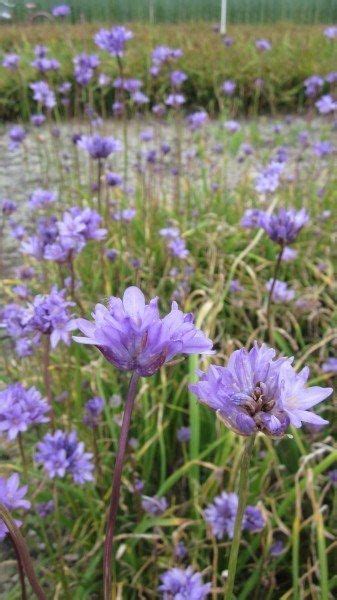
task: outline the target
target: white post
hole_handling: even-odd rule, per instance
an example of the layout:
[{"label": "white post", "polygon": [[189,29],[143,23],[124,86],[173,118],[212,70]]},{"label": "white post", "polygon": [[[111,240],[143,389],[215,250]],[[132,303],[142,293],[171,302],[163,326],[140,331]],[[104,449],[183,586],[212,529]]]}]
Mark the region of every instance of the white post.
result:
[{"label": "white post", "polygon": [[226,34],[227,20],[227,0],[221,0],[221,14],[220,29],[220,33],[221,35],[225,35]]}]

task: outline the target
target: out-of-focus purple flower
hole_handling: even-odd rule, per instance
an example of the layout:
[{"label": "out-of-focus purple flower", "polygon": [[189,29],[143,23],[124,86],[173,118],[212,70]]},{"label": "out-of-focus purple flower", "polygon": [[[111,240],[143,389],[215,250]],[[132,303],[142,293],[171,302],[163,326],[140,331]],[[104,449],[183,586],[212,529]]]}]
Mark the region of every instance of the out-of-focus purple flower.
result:
[{"label": "out-of-focus purple flower", "polygon": [[201,402],[216,412],[218,417],[230,428],[240,435],[251,435],[257,431],[261,431],[268,435],[275,437],[284,435],[290,423],[297,427],[301,427],[302,422],[306,423],[323,424],[327,423],[322,418],[308,410],[331,394],[331,388],[305,387],[310,372],[307,366],[298,374],[291,365],[292,359],[282,358],[275,359],[276,351],[265,345],[259,346],[256,342],[249,352],[245,349],[237,350],[230,356],[227,367],[210,366],[206,373],[200,373],[199,382],[188,386]]},{"label": "out-of-focus purple flower", "polygon": [[58,5],[52,8],[52,15],[56,18],[61,17],[59,18],[64,18],[70,15],[71,14],[71,10],[70,6],[65,4],[60,4],[62,5]]},{"label": "out-of-focus purple flower", "polygon": [[104,407],[104,402],[102,398],[97,395],[89,400],[85,404],[85,414],[83,418],[83,423],[89,427],[95,428],[99,424],[100,417]]},{"label": "out-of-focus purple flower", "polygon": [[337,102],[335,101],[334,100],[330,94],[327,94],[322,96],[319,100],[315,102],[315,105],[319,112],[319,113],[324,115],[329,114],[337,110]]},{"label": "out-of-focus purple flower", "polygon": [[322,365],[322,371],[326,373],[337,373],[337,358],[331,357],[330,356]]},{"label": "out-of-focus purple flower", "polygon": [[121,186],[121,185],[123,181],[122,177],[117,173],[108,171],[106,174],[106,182],[109,186],[114,187]]},{"label": "out-of-focus purple flower", "polygon": [[284,164],[274,161],[265,168],[258,174],[255,180],[255,187],[256,191],[260,194],[272,193],[276,191],[279,186],[280,182],[280,176],[284,168]]},{"label": "out-of-focus purple flower", "polygon": [[59,61],[53,58],[47,58],[47,48],[43,46],[37,45],[35,48],[35,60],[31,62],[31,66],[36,69],[41,73],[46,73],[49,71],[57,71],[60,67]]},{"label": "out-of-focus purple flower", "polygon": [[328,472],[328,474],[329,478],[334,487],[337,487],[337,469],[333,469]]},{"label": "out-of-focus purple flower", "polygon": [[46,119],[45,115],[41,114],[34,114],[36,115],[32,115],[30,119],[31,122],[34,127],[41,127],[46,120]]},{"label": "out-of-focus purple flower", "polygon": [[160,235],[165,238],[171,240],[179,237],[180,233],[179,229],[176,227],[167,227],[159,230],[159,235]]},{"label": "out-of-focus purple flower", "polygon": [[166,107],[162,104],[157,104],[152,107],[152,111],[155,116],[159,118],[160,118],[164,116],[166,112]]},{"label": "out-of-focus purple flower", "polygon": [[324,29],[324,35],[329,39],[337,39],[337,26],[335,25],[331,26],[330,26]]},{"label": "out-of-focus purple flower", "polygon": [[149,98],[147,95],[140,91],[135,91],[131,96],[131,100],[136,104],[140,106],[149,103]]},{"label": "out-of-focus purple flower", "polygon": [[51,109],[56,106],[56,100],[55,96],[54,91],[50,88],[48,83],[44,81],[40,81],[29,84],[29,86],[33,93],[33,99],[47,109]]},{"label": "out-of-focus purple flower", "polygon": [[175,108],[179,108],[181,106],[185,103],[185,97],[183,94],[177,93],[172,93],[166,98],[165,103],[167,106]]},{"label": "out-of-focus purple flower", "polygon": [[111,154],[120,151],[122,147],[121,142],[112,136],[108,137],[103,137],[97,134],[91,136],[82,136],[80,140],[77,142],[77,146],[87,151],[92,159],[103,159],[107,158]]},{"label": "out-of-focus purple flower", "polygon": [[289,288],[286,282],[281,281],[276,279],[274,286],[273,286],[273,279],[269,279],[269,280],[266,284],[266,289],[269,293],[273,287],[272,298],[272,301],[276,303],[285,303],[289,302],[294,299],[295,295],[295,291]]},{"label": "out-of-focus purple flower", "polygon": [[229,120],[224,122],[224,126],[227,131],[232,134],[237,132],[240,131],[241,127],[241,126],[237,121],[233,120]]},{"label": "out-of-focus purple flower", "polygon": [[325,78],[325,81],[329,83],[330,84],[336,83],[337,81],[337,71],[333,71],[333,72],[328,73]]},{"label": "out-of-focus purple flower", "polygon": [[172,255],[182,260],[186,259],[189,254],[189,250],[186,248],[186,244],[184,239],[179,237],[177,237],[173,239],[168,243],[168,248]]},{"label": "out-of-focus purple flower", "polygon": [[74,72],[75,78],[78,84],[82,86],[86,86],[90,82],[94,75],[96,69],[100,64],[100,60],[98,56],[94,54],[90,55],[82,53],[74,57],[73,61],[74,67]]},{"label": "out-of-focus purple flower", "polygon": [[255,533],[261,531],[264,527],[266,522],[263,514],[261,510],[257,507],[248,505],[245,510],[242,525],[243,530],[250,531],[248,532]]},{"label": "out-of-focus purple flower", "polygon": [[221,87],[221,89],[224,94],[228,96],[232,96],[234,93],[236,89],[236,83],[232,80],[225,80]]},{"label": "out-of-focus purple flower", "polygon": [[179,541],[174,547],[174,555],[178,560],[182,560],[187,557],[188,552],[186,547],[183,541]]},{"label": "out-of-focus purple flower", "polygon": [[36,504],[36,510],[39,516],[43,518],[44,518],[53,513],[55,509],[55,505],[53,500],[49,500],[49,501]]},{"label": "out-of-focus purple flower", "polygon": [[285,262],[290,262],[296,259],[297,255],[298,255],[298,251],[292,248],[286,246],[283,250],[281,260]]},{"label": "out-of-focus purple flower", "polygon": [[227,36],[225,36],[222,41],[223,41],[223,43],[226,47],[230,47],[233,46],[234,42],[235,41],[233,37]]},{"label": "out-of-focus purple flower", "polygon": [[188,125],[192,131],[194,131],[200,129],[208,120],[208,115],[206,111],[198,111],[191,114],[187,117],[187,121]]},{"label": "out-of-focus purple flower", "polygon": [[284,542],[281,540],[276,540],[272,545],[270,548],[269,552],[271,556],[275,557],[279,556],[284,552],[285,548]]},{"label": "out-of-focus purple flower", "polygon": [[9,440],[15,440],[19,433],[24,432],[32,425],[40,423],[45,423],[49,421],[47,414],[50,408],[46,400],[42,398],[40,392],[34,387],[26,389],[19,383],[9,385],[6,389],[0,391],[0,432],[6,432]]},{"label": "out-of-focus purple flower", "polygon": [[13,338],[19,338],[23,336],[28,332],[32,330],[27,327],[27,310],[20,305],[15,303],[11,303],[6,305],[1,309],[0,314],[0,327],[5,328],[9,336]]},{"label": "out-of-focus purple flower", "polygon": [[26,138],[27,134],[24,128],[18,125],[19,126],[14,126],[10,129],[8,134],[9,136],[10,141],[9,148],[10,150],[14,150],[18,148],[25,138]]},{"label": "out-of-focus purple flower", "polygon": [[166,511],[168,507],[168,503],[165,497],[161,497],[153,496],[154,497],[146,496],[142,496],[142,500],[141,502],[143,510],[149,514],[156,516],[160,516]]},{"label": "out-of-focus purple flower", "polygon": [[115,249],[108,249],[105,251],[105,255],[110,262],[114,262],[118,256],[119,255],[119,251]]},{"label": "out-of-focus purple flower", "polygon": [[[0,477],[0,503],[2,504],[11,512],[18,509],[28,510],[32,504],[29,501],[24,499],[28,489],[27,485],[20,487],[20,479],[18,474],[16,472],[7,479],[4,477]],[[2,520],[0,520],[0,541],[6,537],[8,530],[6,526]],[[22,521],[15,520],[15,524],[20,527]]]},{"label": "out-of-focus purple flower", "polygon": [[78,441],[76,430],[69,433],[57,430],[53,433],[47,433],[42,440],[37,445],[35,460],[38,464],[42,464],[44,469],[50,478],[60,477],[61,478],[68,474],[72,477],[74,482],[78,484],[82,484],[88,481],[93,481],[93,476],[92,472],[94,467],[92,463],[92,454],[85,452],[84,443]]},{"label": "out-of-focus purple flower", "polygon": [[100,73],[98,77],[98,82],[99,86],[103,88],[109,86],[111,83],[111,79],[108,75],[104,73]]},{"label": "out-of-focus purple flower", "polygon": [[50,204],[56,201],[57,197],[57,193],[56,192],[40,188],[37,188],[30,196],[28,203],[30,208],[35,209],[41,208]]},{"label": "out-of-focus purple flower", "polygon": [[238,279],[233,279],[230,284],[230,292],[235,293],[239,293],[243,291],[244,289],[242,285]]},{"label": "out-of-focus purple flower", "polygon": [[175,70],[171,72],[170,77],[171,85],[175,88],[180,88],[183,83],[187,80],[187,75],[183,71],[177,70]]},{"label": "out-of-focus purple flower", "polygon": [[264,213],[265,212],[258,209],[247,209],[244,214],[240,222],[241,226],[247,229],[255,229],[261,227],[261,221],[263,217]]},{"label": "out-of-focus purple flower", "polygon": [[172,303],[172,309],[168,315],[161,320],[158,309],[158,298],[154,298],[147,306],[143,293],[135,286],[126,289],[122,300],[115,297],[111,297],[107,308],[100,304],[96,305],[93,323],[84,319],[77,319],[78,327],[85,337],[74,337],[75,341],[96,346],[108,361],[121,370],[130,371],[136,371],[142,376],[149,376],[155,373],[162,365],[170,360],[177,354],[212,354],[212,342],[198,329],[193,325],[193,316],[180,311],[176,303]]},{"label": "out-of-focus purple flower", "polygon": [[226,535],[231,538],[233,537],[235,520],[238,506],[238,499],[237,494],[223,492],[215,498],[213,502],[205,509],[204,514],[206,522],[211,526],[212,532],[218,539],[222,539]]},{"label": "out-of-focus purple flower", "polygon": [[5,216],[9,216],[13,214],[17,209],[17,205],[16,203],[9,199],[4,199],[1,204],[1,210],[3,215]]},{"label": "out-of-focus purple flower", "polygon": [[2,62],[2,66],[8,70],[12,71],[16,71],[18,68],[20,61],[20,56],[14,53],[9,53],[4,55]]},{"label": "out-of-focus purple flower", "polygon": [[258,50],[262,52],[265,52],[271,50],[272,47],[271,42],[266,39],[264,39],[263,38],[255,41],[255,45]]},{"label": "out-of-focus purple flower", "polygon": [[13,286],[12,290],[14,294],[16,294],[19,298],[23,299],[27,299],[29,295],[29,291],[27,286],[22,284],[14,286]]},{"label": "out-of-focus purple flower", "polygon": [[316,96],[320,91],[324,84],[324,79],[321,77],[317,75],[312,75],[304,81],[305,93],[306,96],[312,98]]},{"label": "out-of-focus purple flower", "polygon": [[73,303],[65,300],[65,290],[60,291],[54,286],[49,294],[45,295],[37,295],[29,309],[30,317],[27,321],[29,326],[34,330],[43,334],[50,335],[51,348],[55,348],[60,341],[62,341],[69,346],[71,339],[70,332],[77,328],[76,320],[72,319],[68,311],[68,307],[73,306]]},{"label": "out-of-focus purple flower", "polygon": [[116,116],[121,116],[124,114],[125,106],[122,101],[115,101],[112,106],[113,114]]},{"label": "out-of-focus purple flower", "polygon": [[133,38],[133,32],[129,30],[123,26],[116,26],[109,29],[101,29],[95,34],[94,39],[96,45],[101,49],[107,51],[111,55],[119,58],[123,57],[125,50],[125,46],[126,42]]},{"label": "out-of-focus purple flower", "polygon": [[161,584],[158,588],[159,591],[163,600],[181,600],[185,599],[192,600],[205,600],[210,592],[211,590],[211,583],[203,584],[202,578],[200,573],[194,572],[192,566],[185,569],[175,567],[161,574]]},{"label": "out-of-focus purple flower", "polygon": [[309,144],[309,132],[306,130],[304,130],[298,133],[298,139],[301,145],[306,146],[310,145]]},{"label": "out-of-focus purple flower", "polygon": [[152,57],[152,65],[150,69],[150,74],[155,77],[159,74],[160,70],[164,65],[176,60],[182,57],[183,53],[181,49],[167,47],[169,46],[160,45],[155,48],[152,52],[151,59]]},{"label": "out-of-focus purple flower", "polygon": [[314,152],[318,157],[322,158],[331,154],[334,152],[334,147],[332,143],[328,140],[322,140],[324,141],[319,141],[313,144],[313,148]]},{"label": "out-of-focus purple flower", "polygon": [[179,428],[177,432],[177,438],[179,442],[184,443],[182,442],[187,442],[189,441],[191,436],[191,432],[190,427],[183,426]]},{"label": "out-of-focus purple flower", "polygon": [[309,216],[305,209],[298,211],[294,209],[286,209],[282,208],[276,213],[269,214],[267,213],[263,213],[260,223],[261,227],[265,230],[270,239],[283,246],[293,243],[298,236],[301,230],[309,221]]}]

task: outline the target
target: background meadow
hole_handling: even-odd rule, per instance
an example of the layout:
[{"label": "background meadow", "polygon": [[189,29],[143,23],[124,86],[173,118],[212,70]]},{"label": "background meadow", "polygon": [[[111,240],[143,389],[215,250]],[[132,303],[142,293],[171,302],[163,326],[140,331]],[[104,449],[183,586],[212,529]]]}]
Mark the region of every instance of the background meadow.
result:
[{"label": "background meadow", "polygon": [[[337,370],[336,256],[337,220],[335,89],[336,38],[326,38],[323,25],[231,26],[227,37],[234,40],[228,47],[208,23],[148,26],[140,23],[129,25],[134,34],[123,58],[124,77],[142,79],[146,103],[122,96],[125,114],[113,114],[112,103],[121,99],[112,83],[122,72],[116,60],[93,44],[97,23],[71,24],[56,23],[2,26],[0,32],[2,56],[12,52],[21,56],[19,69],[0,68],[2,238],[1,243],[1,390],[18,381],[27,389],[34,385],[52,404],[57,428],[67,433],[74,431],[92,457],[94,479],[78,485],[69,474],[52,478],[36,459],[36,446],[51,428],[51,423],[39,423],[13,439],[0,431],[1,478],[18,473],[31,508],[12,510],[19,520],[41,585],[47,598],[102,599],[102,554],[113,469],[129,376],[110,365],[95,348],[61,340],[54,349],[46,347],[46,336],[26,334],[24,319],[38,295],[64,289],[71,318],[89,317],[97,301],[106,304],[110,296],[121,297],[128,286],[139,285],[148,300],[159,295],[161,314],[169,312],[172,299],[187,313],[193,311],[197,325],[214,341],[215,357],[179,357],[139,384],[123,472],[113,567],[114,598],[165,598],[158,589],[164,571],[191,566],[211,585],[211,599],[223,598],[231,541],[227,534],[218,539],[205,519],[205,509],[220,493],[236,491],[244,439],[230,430],[188,390],[198,368],[205,369],[209,363],[224,365],[234,350],[270,340],[270,324],[267,319],[268,281],[274,277],[278,248],[257,223],[246,226],[247,209],[274,212],[283,207],[306,210],[310,219],[291,248],[296,252],[281,262],[278,277],[291,293],[273,299],[271,324],[275,350],[283,356],[294,356],[295,369],[310,366],[310,385],[334,386]],[[332,395],[315,411],[330,421],[328,426],[293,428],[281,440],[258,434],[249,474],[249,504],[259,509],[263,523],[259,530],[242,532],[234,598],[332,600],[337,591],[337,492],[336,399]],[[49,260],[43,253],[50,240],[55,241],[55,227],[74,206],[97,211],[106,232],[102,239],[89,237],[70,260]],[[1,543],[0,597],[11,600],[23,597],[11,542],[7,535]],[[120,149],[97,161],[79,142],[92,134],[120,140]],[[72,59],[81,52],[100,55],[101,62],[86,85],[78,84]],[[184,56],[163,66],[158,77],[150,77],[151,53],[159,44],[182,49]],[[58,70],[41,74],[32,65],[35,45],[44,44],[61,65]],[[177,68],[188,76],[178,91],[186,96],[184,106],[166,106],[172,87],[170,73]],[[36,100],[30,84],[43,79],[58,101],[51,108]],[[104,406],[94,423],[88,421],[87,401],[100,397]],[[315,103],[329,94],[332,108],[323,114]],[[272,49],[261,53],[254,44],[258,38],[269,39]],[[315,74],[322,80],[309,95],[305,80]],[[225,79],[237,84],[232,94],[222,92]],[[331,22],[322,2],[319,20]],[[119,20],[131,18],[126,3]],[[37,126],[31,116],[42,115],[46,118]],[[65,81],[71,85],[65,95],[59,88]],[[98,83],[101,72],[109,78],[108,84]],[[179,233],[172,238],[163,231],[174,228]],[[165,115],[152,107],[166,105]],[[110,17],[102,1],[102,18]],[[34,597],[27,582],[27,598]],[[188,115],[204,113],[193,121]],[[248,13],[247,2],[240,7]]]}]

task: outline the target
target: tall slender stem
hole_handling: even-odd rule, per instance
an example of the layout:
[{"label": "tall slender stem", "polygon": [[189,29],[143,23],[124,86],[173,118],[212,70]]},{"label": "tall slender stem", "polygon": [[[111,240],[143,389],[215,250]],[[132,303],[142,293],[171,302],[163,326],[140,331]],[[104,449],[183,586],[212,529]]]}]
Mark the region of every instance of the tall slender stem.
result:
[{"label": "tall slender stem", "polygon": [[272,283],[269,293],[267,304],[267,327],[269,335],[269,340],[272,345],[273,343],[273,329],[271,323],[271,310],[274,290],[277,279],[277,277],[281,263],[284,247],[282,244],[279,252],[275,266]]},{"label": "tall slender stem", "polygon": [[27,594],[25,580],[25,576],[21,558],[17,548],[14,544],[14,551],[16,556],[19,574],[19,578],[21,587],[21,600],[27,600]]},{"label": "tall slender stem", "polygon": [[241,459],[240,475],[238,493],[238,507],[235,522],[233,539],[230,552],[228,571],[228,577],[224,593],[224,600],[232,600],[236,571],[239,547],[240,543],[243,516],[246,507],[248,492],[249,468],[253,448],[255,439],[255,435],[248,437],[245,441],[244,447]]},{"label": "tall slender stem", "polygon": [[138,385],[139,377],[138,373],[134,371],[131,377],[125,406],[118,448],[112,482],[112,487],[106,534],[104,546],[103,569],[104,600],[111,600],[111,591],[112,587],[111,574],[112,549],[114,533],[119,502],[122,470],[127,443],[132,413]]},{"label": "tall slender stem", "polygon": [[20,431],[18,434],[18,443],[19,449],[22,465],[23,473],[26,480],[26,482],[28,478],[27,469],[27,462],[23,444],[22,435]]}]

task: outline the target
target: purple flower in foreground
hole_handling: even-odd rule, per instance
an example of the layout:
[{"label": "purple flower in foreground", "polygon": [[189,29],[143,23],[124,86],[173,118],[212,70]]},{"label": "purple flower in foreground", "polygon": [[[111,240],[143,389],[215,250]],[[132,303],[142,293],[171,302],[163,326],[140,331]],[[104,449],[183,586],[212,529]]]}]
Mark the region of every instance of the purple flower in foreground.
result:
[{"label": "purple flower in foreground", "polygon": [[283,246],[290,244],[295,241],[302,228],[309,222],[309,216],[305,209],[298,211],[291,209],[286,209],[282,208],[276,213],[270,214],[264,213],[261,219],[260,224],[266,232],[271,240],[272,240]]},{"label": "purple flower in foreground", "polygon": [[113,56],[121,58],[124,54],[126,42],[133,38],[133,34],[131,30],[129,30],[123,26],[114,26],[110,30],[104,29],[100,29],[94,37],[95,44],[101,49],[106,51]]},{"label": "purple flower in foreground", "polygon": [[269,293],[273,287],[272,300],[276,303],[286,303],[294,299],[295,295],[294,290],[288,288],[287,283],[276,279],[274,284],[274,279],[270,279],[266,284],[266,288]]},{"label": "purple flower in foreground", "polygon": [[91,136],[82,136],[80,140],[77,142],[77,146],[87,151],[93,159],[104,159],[108,157],[111,153],[117,152],[121,150],[121,142],[113,137],[103,137],[97,134]]},{"label": "purple flower in foreground", "polygon": [[44,469],[48,474],[50,478],[58,477],[62,478],[67,474],[71,475],[75,483],[82,484],[93,479],[92,473],[94,466],[91,461],[93,454],[85,452],[84,443],[78,441],[76,432],[74,431],[67,433],[57,429],[54,433],[47,433],[39,444],[38,442],[35,458],[36,463],[43,465]]},{"label": "purple flower in foreground", "polygon": [[32,425],[40,423],[45,423],[50,420],[46,415],[50,408],[46,400],[42,398],[40,392],[34,387],[26,389],[19,383],[9,385],[5,390],[0,391],[0,432],[7,432],[8,440],[15,440],[18,434],[25,431]]},{"label": "purple flower in foreground", "polygon": [[[26,485],[19,488],[20,482],[19,475],[15,473],[7,479],[4,477],[0,477],[0,503],[4,505],[9,511],[20,509],[28,510],[31,506],[30,502],[24,499],[27,492],[28,486]],[[0,518],[0,541],[4,539],[8,531],[6,526]],[[16,525],[19,527],[22,522],[15,520]]]},{"label": "purple flower in foreground", "polygon": [[161,575],[161,584],[158,588],[159,591],[163,600],[205,600],[210,592],[211,590],[211,583],[203,584],[201,574],[193,571],[192,566],[185,569],[175,567],[167,571]]},{"label": "purple flower in foreground", "polygon": [[212,354],[212,342],[205,336],[203,332],[194,326],[192,314],[185,314],[179,310],[177,304],[173,301],[170,313],[161,319],[158,308],[158,298],[153,298],[147,306],[144,296],[140,289],[133,286],[126,289],[122,300],[115,297],[111,297],[107,308],[101,304],[97,304],[93,315],[94,323],[83,319],[77,319],[78,328],[86,337],[74,337],[75,341],[96,346],[107,360],[123,371],[136,371],[142,376],[151,376],[164,364],[178,354]]},{"label": "purple flower in foreground", "polygon": [[50,109],[56,106],[56,100],[55,95],[53,91],[49,86],[47,82],[43,81],[39,81],[34,83],[31,83],[29,87],[33,90],[33,97],[35,101],[39,103],[46,108]]},{"label": "purple flower in foreground", "polygon": [[331,357],[330,357],[323,363],[322,368],[323,372],[326,372],[337,373],[337,358]]},{"label": "purple flower in foreground", "polygon": [[142,496],[141,504],[144,511],[151,515],[155,516],[159,516],[166,511],[168,507],[168,503],[165,497],[159,497],[155,496],[151,497],[147,496]]},{"label": "purple flower in foreground", "polygon": [[271,436],[283,436],[290,424],[300,428],[302,423],[327,424],[322,418],[308,410],[331,394],[332,388],[307,387],[306,383],[309,375],[308,367],[297,373],[291,365],[292,359],[282,357],[275,359],[276,351],[268,346],[255,344],[250,351],[243,349],[233,352],[226,367],[210,366],[206,373],[201,372],[199,381],[189,386],[191,391],[195,393],[199,400],[217,413],[218,417],[230,428],[240,435],[250,435],[259,431]]}]

